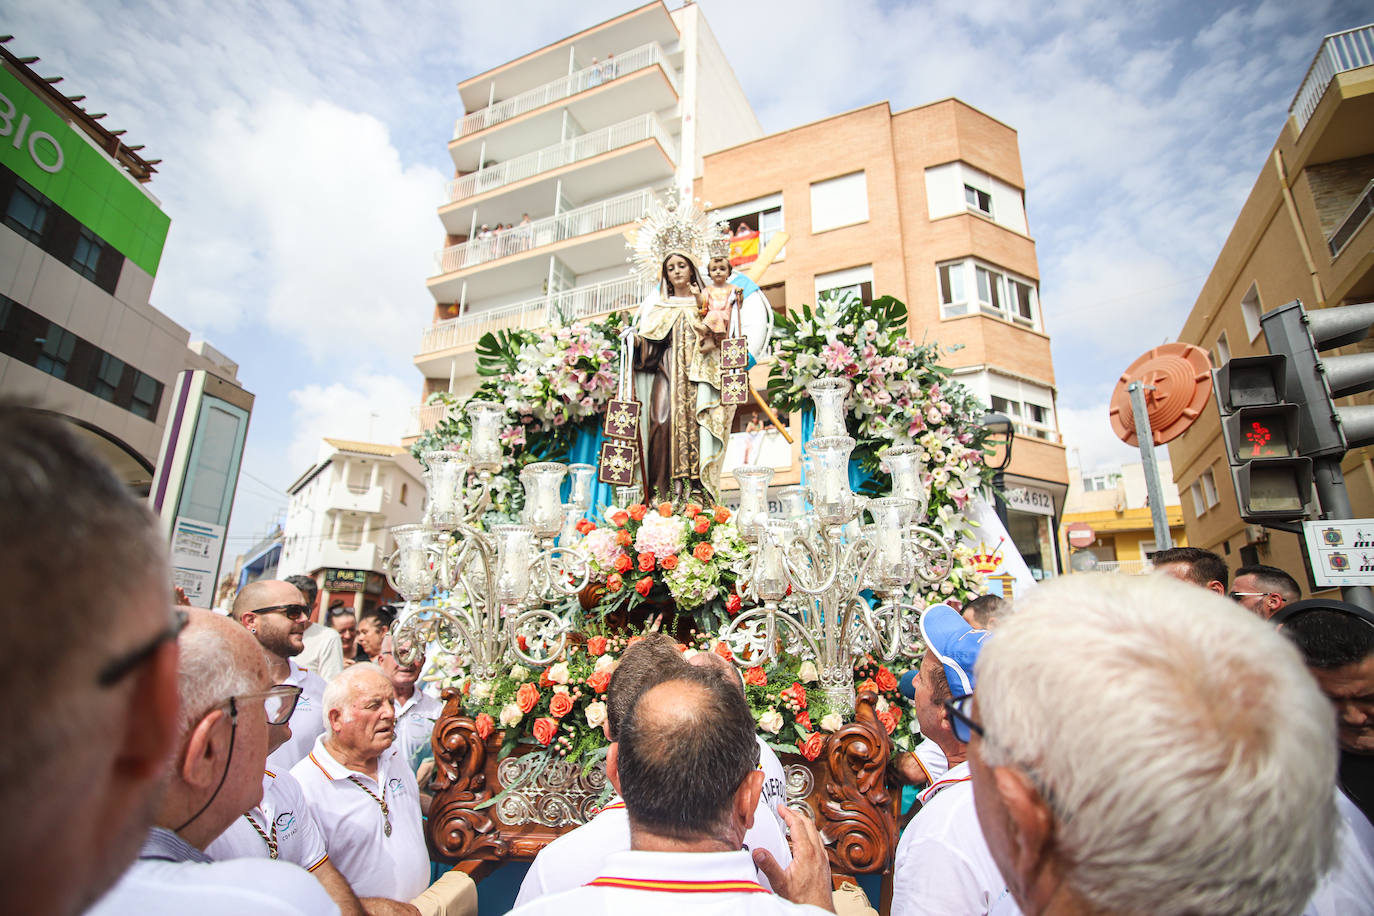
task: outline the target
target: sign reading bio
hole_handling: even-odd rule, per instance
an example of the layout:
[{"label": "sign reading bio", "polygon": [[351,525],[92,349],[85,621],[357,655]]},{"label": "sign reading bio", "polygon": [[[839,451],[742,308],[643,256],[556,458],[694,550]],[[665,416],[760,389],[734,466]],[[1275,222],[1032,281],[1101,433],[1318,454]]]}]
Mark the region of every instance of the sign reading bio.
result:
[{"label": "sign reading bio", "polygon": [[[13,100],[0,91],[0,137],[10,138],[10,144],[15,150],[26,149],[30,158],[37,167],[50,174],[55,174],[61,170],[65,160],[61,144],[49,133],[42,130],[31,130],[31,113],[20,111]],[[30,104],[38,104],[31,98],[27,100]]]}]

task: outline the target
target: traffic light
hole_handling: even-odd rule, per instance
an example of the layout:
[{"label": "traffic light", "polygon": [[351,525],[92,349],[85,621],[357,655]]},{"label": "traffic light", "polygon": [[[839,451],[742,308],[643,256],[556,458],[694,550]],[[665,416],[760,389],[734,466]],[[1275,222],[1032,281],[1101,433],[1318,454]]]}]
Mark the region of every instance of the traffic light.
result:
[{"label": "traffic light", "polygon": [[1301,408],[1285,399],[1288,380],[1288,358],[1283,355],[1232,358],[1212,374],[1222,425],[1222,430],[1241,517],[1248,522],[1301,519],[1307,515],[1313,483],[1312,460],[1298,454]]},{"label": "traffic light", "polygon": [[1374,302],[1306,311],[1298,299],[1265,314],[1260,320],[1271,353],[1287,356],[1286,383],[1293,400],[1305,406],[1300,413],[1298,447],[1303,455],[1314,458],[1325,456],[1338,458],[1351,448],[1374,443],[1374,405],[1336,406],[1333,399],[1374,388],[1374,352],[1322,357],[1322,351],[1353,344],[1365,339],[1374,323]]}]

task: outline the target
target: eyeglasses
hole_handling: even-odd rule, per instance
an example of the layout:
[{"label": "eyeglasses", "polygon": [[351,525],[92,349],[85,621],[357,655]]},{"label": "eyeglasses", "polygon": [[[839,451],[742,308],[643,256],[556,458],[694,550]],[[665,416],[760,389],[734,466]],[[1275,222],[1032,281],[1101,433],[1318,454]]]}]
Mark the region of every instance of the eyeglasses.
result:
[{"label": "eyeglasses", "polygon": [[164,643],[174,641],[189,622],[189,614],[183,610],[175,610],[172,623],[147,643],[107,663],[97,675],[97,683],[102,687],[111,687],[123,679],[151,658]]},{"label": "eyeglasses", "polygon": [[268,725],[282,725],[290,720],[303,689],[302,687],[288,684],[279,684],[265,691],[238,695],[227,702],[233,703],[237,701],[241,703],[258,698],[263,699]]},{"label": "eyeglasses", "polygon": [[1272,593],[1263,593],[1247,592],[1231,591],[1229,596],[1232,600],[1237,601],[1244,597],[1266,597]]},{"label": "eyeglasses", "polygon": [[287,604],[265,607],[251,611],[256,614],[281,613],[289,620],[294,622],[309,614],[311,608],[304,604]]},{"label": "eyeglasses", "polygon": [[956,738],[966,742],[971,739],[971,733],[975,733],[982,737],[986,737],[985,731],[982,725],[972,718],[970,714],[973,697],[972,693],[944,701],[943,706],[949,713],[953,721],[953,729]]}]

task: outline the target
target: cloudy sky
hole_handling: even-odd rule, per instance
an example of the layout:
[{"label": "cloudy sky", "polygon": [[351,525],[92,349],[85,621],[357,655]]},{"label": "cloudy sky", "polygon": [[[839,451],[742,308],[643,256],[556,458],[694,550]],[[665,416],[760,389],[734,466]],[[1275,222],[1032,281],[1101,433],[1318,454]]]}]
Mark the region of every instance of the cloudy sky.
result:
[{"label": "cloudy sky", "polygon": [[[173,220],[152,303],[240,363],[240,381],[257,397],[227,554],[245,550],[285,506],[284,488],[313,460],[323,434],[383,441],[398,438],[422,382],[410,361],[433,305],[423,285],[443,236],[435,212],[451,164],[445,147],[461,108],[454,85],[460,80],[633,7],[636,0],[508,0],[267,2],[6,0],[0,30],[14,35],[10,51],[40,57],[39,73],[64,76],[67,94],[82,94],[149,157],[164,160],[151,187]],[[1138,353],[1175,336],[1285,118],[1289,104],[1323,35],[1374,20],[1355,0],[1250,3],[951,0],[918,3],[818,0],[700,0],[766,131],[777,131],[887,98],[896,110],[955,95],[1019,130],[1032,235],[1037,239],[1045,323],[1053,338],[1061,427],[1086,469],[1131,455],[1110,434],[1105,407],[1114,380]]]}]

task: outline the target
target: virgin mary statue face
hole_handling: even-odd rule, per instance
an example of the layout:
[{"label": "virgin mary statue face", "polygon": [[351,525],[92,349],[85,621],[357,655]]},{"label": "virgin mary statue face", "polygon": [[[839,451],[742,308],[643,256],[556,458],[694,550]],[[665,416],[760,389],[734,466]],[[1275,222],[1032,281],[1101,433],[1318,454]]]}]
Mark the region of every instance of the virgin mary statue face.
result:
[{"label": "virgin mary statue face", "polygon": [[684,289],[688,288],[692,279],[693,269],[690,261],[685,257],[679,254],[673,254],[666,259],[664,265],[664,272],[673,290]]}]

